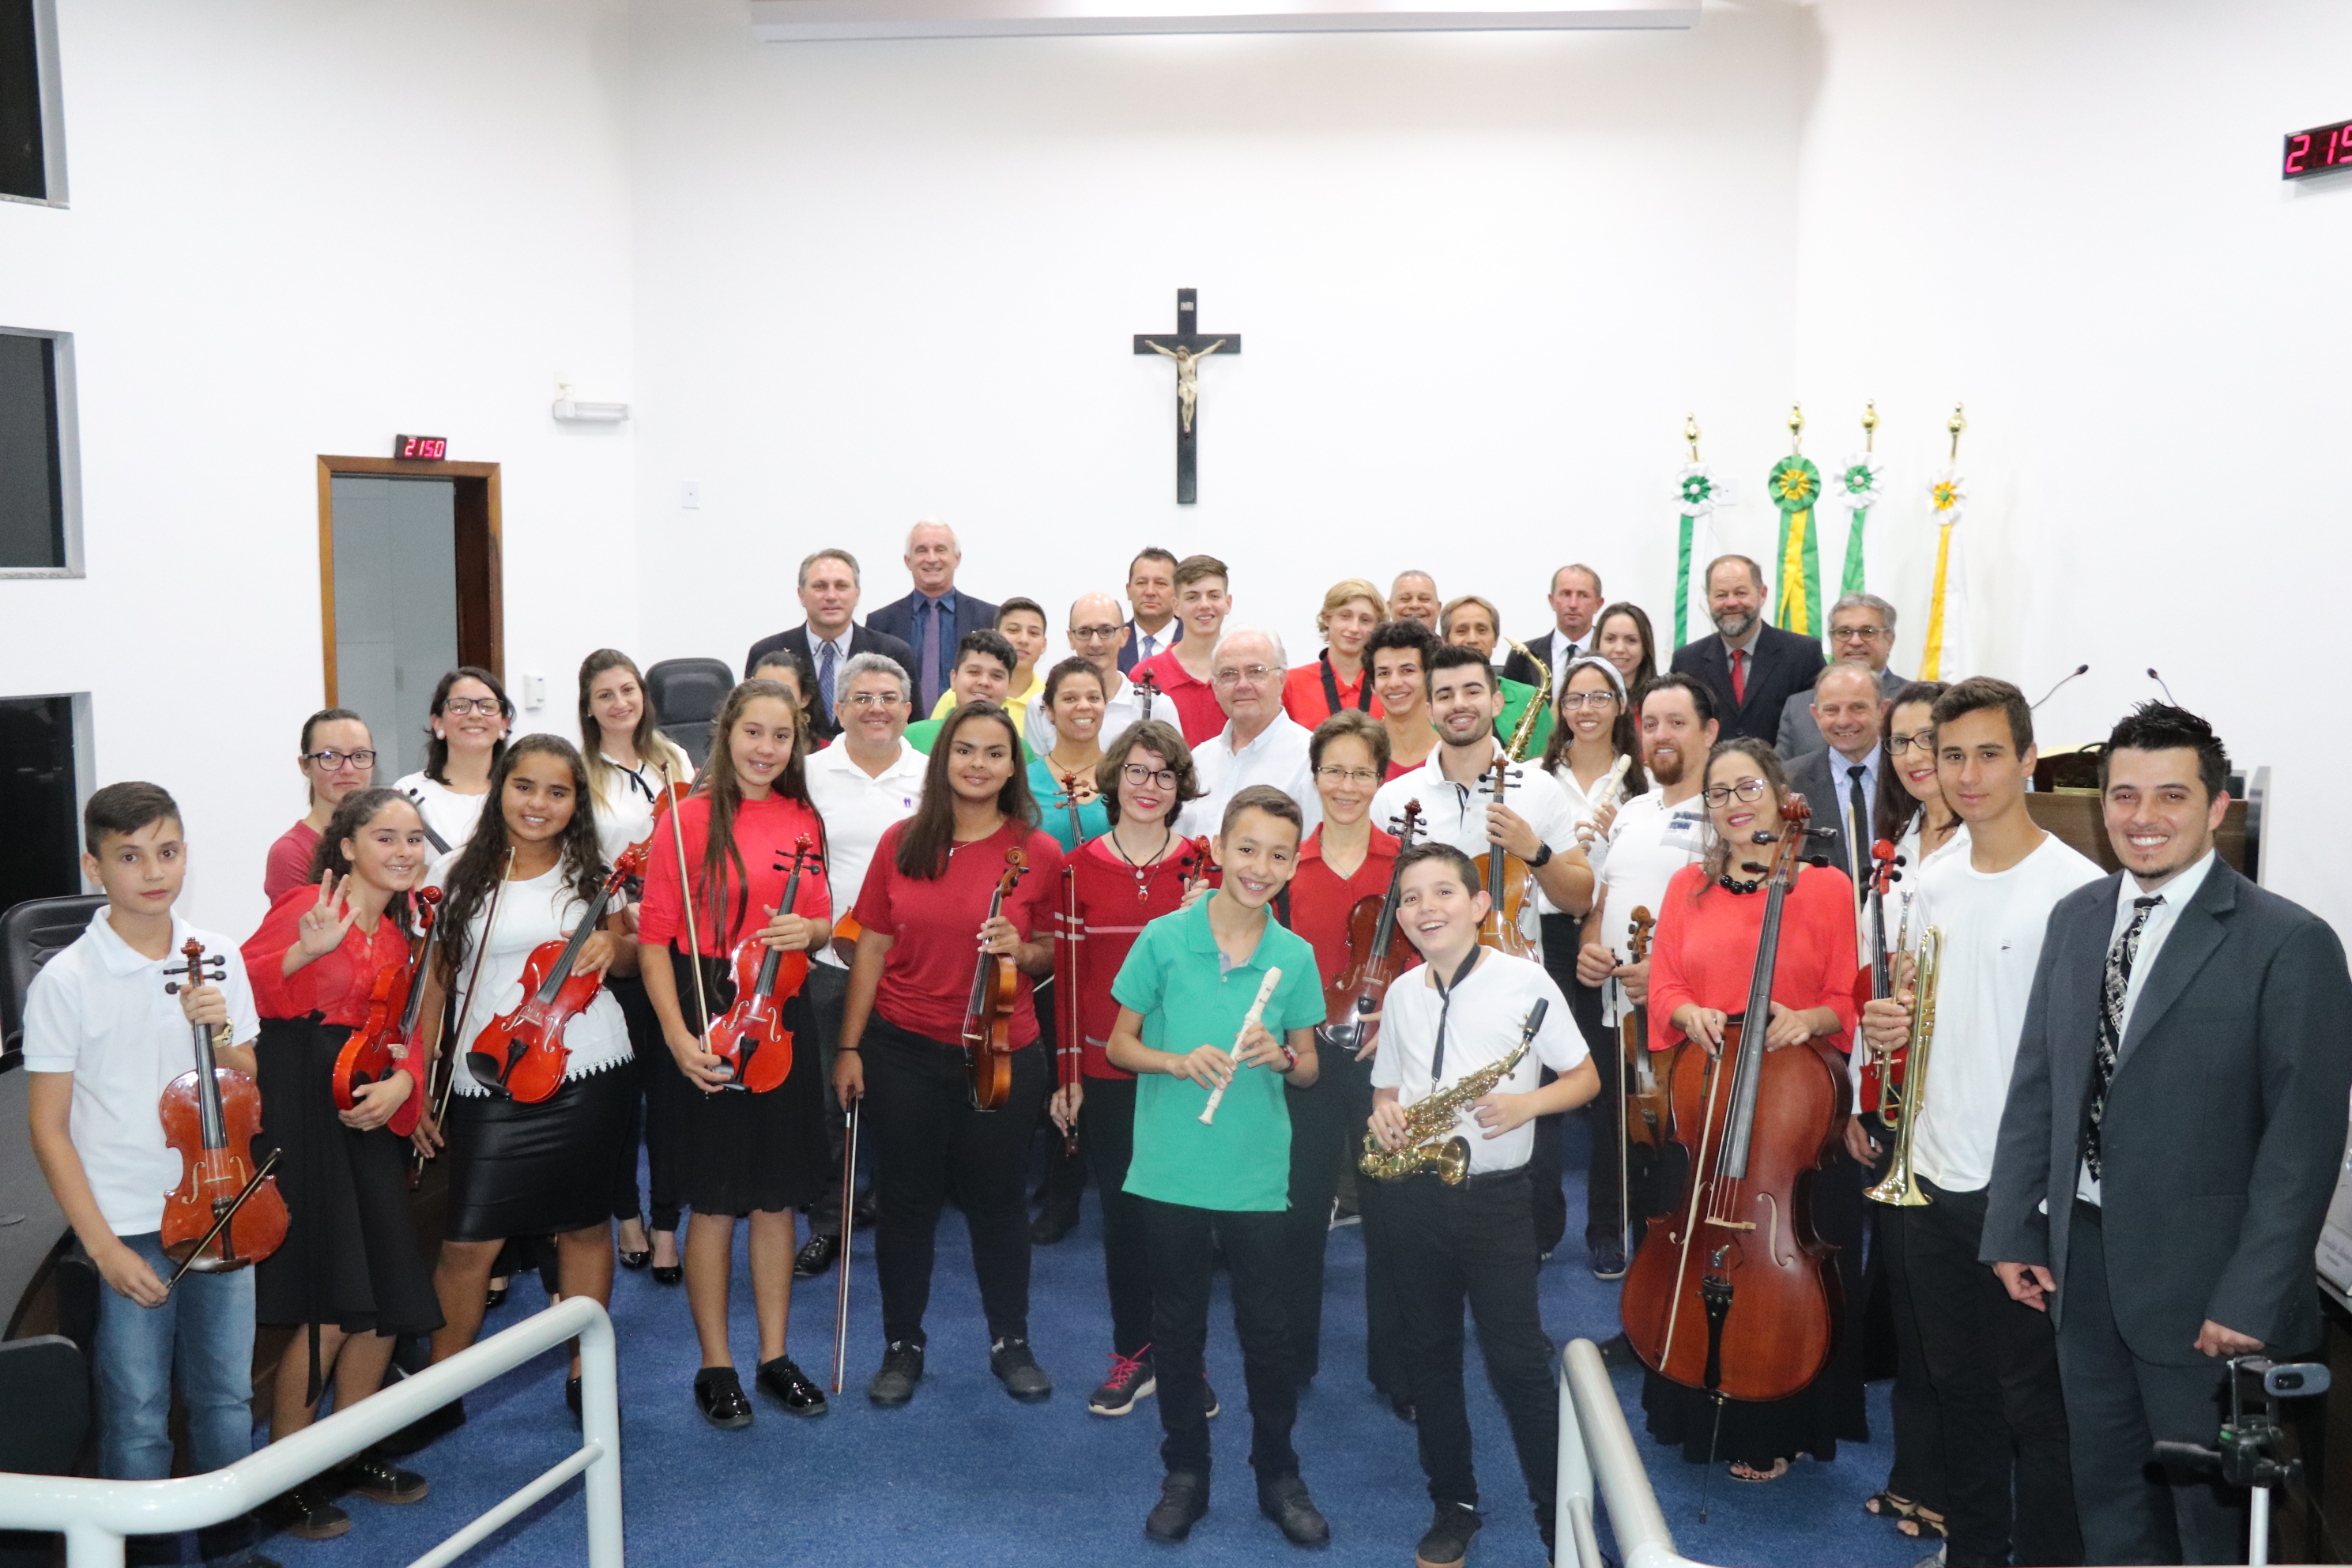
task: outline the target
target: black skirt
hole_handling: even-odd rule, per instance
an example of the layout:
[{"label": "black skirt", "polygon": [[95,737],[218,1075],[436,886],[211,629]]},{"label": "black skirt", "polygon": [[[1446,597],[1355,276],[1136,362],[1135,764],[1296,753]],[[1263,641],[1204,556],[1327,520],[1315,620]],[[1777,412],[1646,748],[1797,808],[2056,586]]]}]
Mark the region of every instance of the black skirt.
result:
[{"label": "black skirt", "polygon": [[452,1094],[448,1134],[450,1162],[447,1240],[475,1242],[552,1235],[591,1228],[609,1222],[612,1173],[616,1151],[628,1133],[638,1067],[631,1060],[563,1081],[548,1100],[530,1105],[499,1096]]},{"label": "black skirt", "polygon": [[409,1143],[383,1128],[362,1133],[341,1123],[332,1100],[331,1067],[351,1029],[310,1016],[263,1020],[257,1050],[257,1079],[263,1102],[262,1132],[254,1148],[257,1158],[281,1152],[275,1177],[290,1215],[288,1237],[279,1249],[257,1266],[256,1321],[269,1325],[328,1324],[350,1332],[418,1333],[438,1329],[444,1323],[426,1260],[418,1244],[405,1173]]},{"label": "black skirt", "polygon": [[[784,1020],[795,1037],[792,1067],[784,1083],[765,1094],[730,1089],[709,1093],[689,1083],[677,1130],[686,1145],[683,1200],[695,1213],[740,1217],[754,1212],[785,1212],[814,1203],[822,1194],[829,1162],[824,1126],[823,1066],[812,1013],[803,992],[784,1005]],[[704,994],[715,1016],[732,1005],[734,990],[725,963],[707,957],[702,961]],[[672,949],[673,973],[682,1008],[689,1018],[696,1003],[693,973],[685,955]]]}]

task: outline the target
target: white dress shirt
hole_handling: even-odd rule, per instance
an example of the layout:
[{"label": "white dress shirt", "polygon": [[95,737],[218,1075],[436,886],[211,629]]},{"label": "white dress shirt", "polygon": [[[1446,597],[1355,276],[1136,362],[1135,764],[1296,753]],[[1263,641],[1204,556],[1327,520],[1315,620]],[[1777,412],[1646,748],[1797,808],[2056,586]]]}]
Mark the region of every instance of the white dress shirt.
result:
[{"label": "white dress shirt", "polygon": [[1189,837],[1219,834],[1226,802],[1244,787],[1265,784],[1282,791],[1300,805],[1304,817],[1302,842],[1321,822],[1320,796],[1315,787],[1309,760],[1310,732],[1279,710],[1271,723],[1237,752],[1233,746],[1233,725],[1192,752],[1195,773],[1205,794],[1186,805],[1179,820],[1178,832]]},{"label": "white dress shirt", "polygon": [[[1103,717],[1097,734],[1098,742],[1106,749],[1129,727],[1148,717],[1157,719],[1181,731],[1181,715],[1172,699],[1160,692],[1147,715],[1139,691],[1124,675],[1113,672],[1114,689],[1108,694]],[[1038,700],[1027,702],[1024,736],[1034,755],[1048,755],[1057,746],[1057,732],[1039,689]]]},{"label": "white dress shirt", "polygon": [[[804,758],[805,779],[811,800],[824,826],[829,891],[836,922],[853,908],[881,837],[891,825],[913,815],[922,792],[929,759],[900,739],[898,755],[878,775],[870,775],[851,757],[846,739]],[[815,962],[845,967],[828,943],[815,953]]]},{"label": "white dress shirt", "polygon": [[1137,652],[1137,662],[1150,658],[1172,646],[1178,640],[1180,622],[1173,616],[1155,633],[1148,633],[1138,623],[1130,622]]},{"label": "white dress shirt", "polygon": [[[2217,851],[2210,850],[2200,860],[2152,892],[2142,889],[2136,878],[2127,873],[2122,879],[2106,950],[2110,951],[2136,916],[2135,900],[2144,897],[2158,897],[2163,900],[2152,908],[2142,930],[2126,987],[2117,1039],[2118,1051],[2128,1037],[2132,1015],[2162,947],[2178,920],[2179,912],[2196,895],[2216,862]],[[2100,1180],[2092,1177],[2086,1161],[2079,1166],[2077,1195],[2095,1205],[2102,1202]]]},{"label": "white dress shirt", "polygon": [[1574,658],[1595,651],[1598,628],[1589,628],[1582,636],[1572,640],[1555,625],[1551,652],[1552,691],[1555,695],[1565,689],[1568,668]]},{"label": "white dress shirt", "polygon": [[[1380,1050],[1373,1059],[1371,1080],[1375,1089],[1394,1089],[1405,1109],[1452,1086],[1475,1071],[1507,1059],[1518,1045],[1526,1020],[1538,999],[1549,1005],[1526,1057],[1496,1087],[1496,1092],[1528,1093],[1538,1088],[1543,1067],[1565,1075],[1590,1055],[1560,990],[1539,963],[1488,949],[1446,999],[1438,995],[1426,963],[1409,969],[1390,986],[1383,1005]],[[1457,1112],[1453,1130],[1469,1143],[1471,1174],[1509,1171],[1527,1163],[1536,1139],[1533,1121],[1491,1139],[1466,1107]],[[1432,1068],[1442,1013],[1444,1034],[1444,1071],[1433,1083]]]},{"label": "white dress shirt", "polygon": [[[1373,799],[1371,813],[1373,826],[1395,833],[1407,801],[1420,802],[1423,838],[1451,843],[1476,860],[1484,878],[1489,849],[1486,823],[1491,796],[1483,781],[1469,786],[1455,784],[1444,774],[1441,763],[1447,749],[1442,742],[1423,765],[1384,784]],[[1558,855],[1578,851],[1577,812],[1555,779],[1534,763],[1516,765],[1505,802],[1531,826],[1541,842]],[[1528,941],[1540,950],[1538,900],[1530,897],[1522,907],[1521,929]],[[1500,744],[1489,739],[1488,765],[1503,752]]]}]

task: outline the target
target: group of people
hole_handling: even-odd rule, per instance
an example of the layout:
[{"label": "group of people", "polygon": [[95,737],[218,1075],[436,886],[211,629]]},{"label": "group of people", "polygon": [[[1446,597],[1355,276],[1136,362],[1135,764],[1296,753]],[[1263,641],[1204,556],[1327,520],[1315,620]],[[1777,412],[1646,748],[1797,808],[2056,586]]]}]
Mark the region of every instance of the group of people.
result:
[{"label": "group of people", "polygon": [[[1327,646],[1295,667],[1275,632],[1234,621],[1232,573],[1214,557],[1141,552],[1124,588],[1072,603],[1057,662],[1041,605],[964,593],[953,531],[927,520],[905,549],[913,592],[858,622],[859,563],[828,549],[800,563],[804,625],[753,646],[698,768],[665,733],[635,662],[603,648],[579,670],[579,739],[525,732],[493,671],[457,668],[432,693],[423,770],[379,788],[369,720],[329,708],[301,726],[310,811],[268,853],[268,918],[240,944],[173,912],[190,850],[178,805],[154,784],[111,784],[88,803],[84,869],[108,905],[37,978],[26,1008],[35,1148],[105,1289],[98,1348],[106,1475],[167,1476],[175,1376],[198,1468],[245,1455],[255,1323],[295,1329],[275,1375],[273,1437],[373,1393],[403,1339],[456,1354],[534,1248],[562,1294],[609,1300],[615,1262],[684,1289],[702,1352],[692,1396],[717,1428],[755,1419],[728,1331],[734,1226],[748,1223],[755,1391],[798,1417],[827,1409],[785,1344],[793,1281],[844,1268],[844,1218],[872,1228],[884,1338],[868,1399],[905,1405],[922,1383],[938,1220],[950,1199],[965,1217],[993,1373],[1016,1401],[1051,1395],[1028,1326],[1031,1247],[1058,1238],[1085,1182],[1098,1190],[1111,1366],[1087,1406],[1116,1417],[1157,1396],[1165,1473],[1146,1533],[1181,1542],[1209,1508],[1213,1394],[1202,1373],[1213,1267],[1229,1268],[1259,1510],[1294,1543],[1328,1539],[1291,1440],[1299,1392],[1318,1372],[1325,1244],[1337,1212],[1362,1224],[1369,1382],[1415,1430],[1434,1511],[1417,1563],[1459,1564],[1481,1525],[1462,1373],[1466,1305],[1545,1542],[1552,1542],[1558,1410],[1537,1277],[1567,1232],[1559,1122],[1591,1103],[1587,1265],[1616,1279],[1683,1179],[1646,1085],[1683,1051],[1717,1052],[1749,994],[1766,901],[1758,871],[1801,793],[1814,822],[1780,924],[1766,1049],[1808,1048],[1843,1079],[1910,1035],[1916,989],[1902,952],[1874,984],[1879,933],[1939,930],[1935,1053],[1906,1114],[1922,1207],[1866,1205],[1895,1128],[1857,1099],[1812,1173],[1810,1228],[1833,1247],[1847,1321],[1825,1369],[1794,1399],[1727,1407],[1650,1373],[1651,1431],[1758,1483],[1861,1433],[1861,1305],[1888,1291],[1897,1343],[1896,1468],[1871,1505],[1967,1563],[2221,1560],[2227,1501],[2145,1465],[2154,1439],[2210,1440],[2216,1356],[2318,1342],[2310,1252],[2345,1139],[2352,990],[2334,933],[2215,858],[2227,763],[2200,720],[2152,704],[2117,726],[2102,769],[2118,881],[2033,824],[2032,710],[2007,682],[1903,683],[1888,673],[1895,612],[1866,594],[1832,607],[1829,646],[1765,625],[1763,573],[1731,555],[1706,574],[1714,633],[1658,660],[1648,616],[1578,564],[1551,577],[1552,627],[1520,644],[1480,595],[1443,598],[1427,573],[1334,584],[1316,620]],[[177,1173],[154,1104],[189,1061],[190,1025],[213,1030],[222,1067],[255,1079],[289,1236],[253,1269],[169,1276],[159,1215]],[[505,1024],[554,954],[601,983],[561,1031],[561,1085],[537,1100],[512,1093]],[[414,1501],[425,1479],[373,1453],[278,1499],[272,1522],[308,1537],[350,1529],[339,1495]],[[394,973],[414,964],[420,1021],[393,1070],[338,1102],[335,1058]],[[791,1068],[758,1091],[733,1024],[774,988]],[[438,1255],[417,1245],[411,1174],[432,1159],[447,1170]],[[192,938],[228,963],[167,994],[164,972]],[[1050,1129],[1046,1214],[1030,1215],[1033,1141]],[[982,1094],[975,1009],[1010,1056]],[[853,1124],[872,1152],[870,1192],[844,1178]],[[1898,847],[1901,883],[1873,873],[1881,843]],[[207,1550],[250,1552],[236,1526]]]}]

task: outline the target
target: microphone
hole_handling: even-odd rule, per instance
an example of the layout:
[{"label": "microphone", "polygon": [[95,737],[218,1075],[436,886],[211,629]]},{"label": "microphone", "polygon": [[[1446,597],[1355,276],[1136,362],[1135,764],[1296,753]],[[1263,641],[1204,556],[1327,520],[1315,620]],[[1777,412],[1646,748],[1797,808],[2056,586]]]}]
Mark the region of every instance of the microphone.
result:
[{"label": "microphone", "polygon": [[2176,708],[2179,707],[2163,679],[2154,668],[2150,666],[2146,672],[2147,676],[2157,683],[2164,692],[2168,702]]},{"label": "microphone", "polygon": [[2078,665],[2072,672],[2063,677],[2044,693],[2043,697],[2031,705],[2031,710],[2037,710],[2065,685],[2087,672],[2089,668],[2087,663]]}]

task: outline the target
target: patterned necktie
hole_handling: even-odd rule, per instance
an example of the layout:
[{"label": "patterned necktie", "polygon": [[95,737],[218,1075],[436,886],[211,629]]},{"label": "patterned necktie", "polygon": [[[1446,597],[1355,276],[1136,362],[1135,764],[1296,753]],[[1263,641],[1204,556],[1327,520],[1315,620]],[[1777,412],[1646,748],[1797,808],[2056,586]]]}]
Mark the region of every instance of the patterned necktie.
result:
[{"label": "patterned necktie", "polygon": [[2096,1032],[2091,1099],[2083,1141],[2083,1157],[2094,1181],[2102,1179],[2101,1132],[2108,1090],[2116,1067],[2129,982],[2141,936],[2154,908],[2165,901],[2161,895],[2134,899],[2134,918],[2108,950],[2104,969],[2100,1015]]},{"label": "patterned necktie", "polygon": [[836,652],[835,644],[829,640],[822,643],[817,675],[818,691],[822,711],[828,716],[832,714],[835,705],[835,689]]},{"label": "patterned necktie", "polygon": [[1853,878],[1858,898],[1867,886],[1864,871],[1870,862],[1868,827],[1869,819],[1863,784],[1865,769],[1864,764],[1851,764],[1848,769],[1850,783],[1850,823],[1846,836],[1850,875]]},{"label": "patterned necktie", "polygon": [[1735,649],[1730,652],[1731,674],[1731,683],[1736,705],[1744,706],[1746,689],[1746,679],[1744,664],[1747,655],[1745,650]]}]

